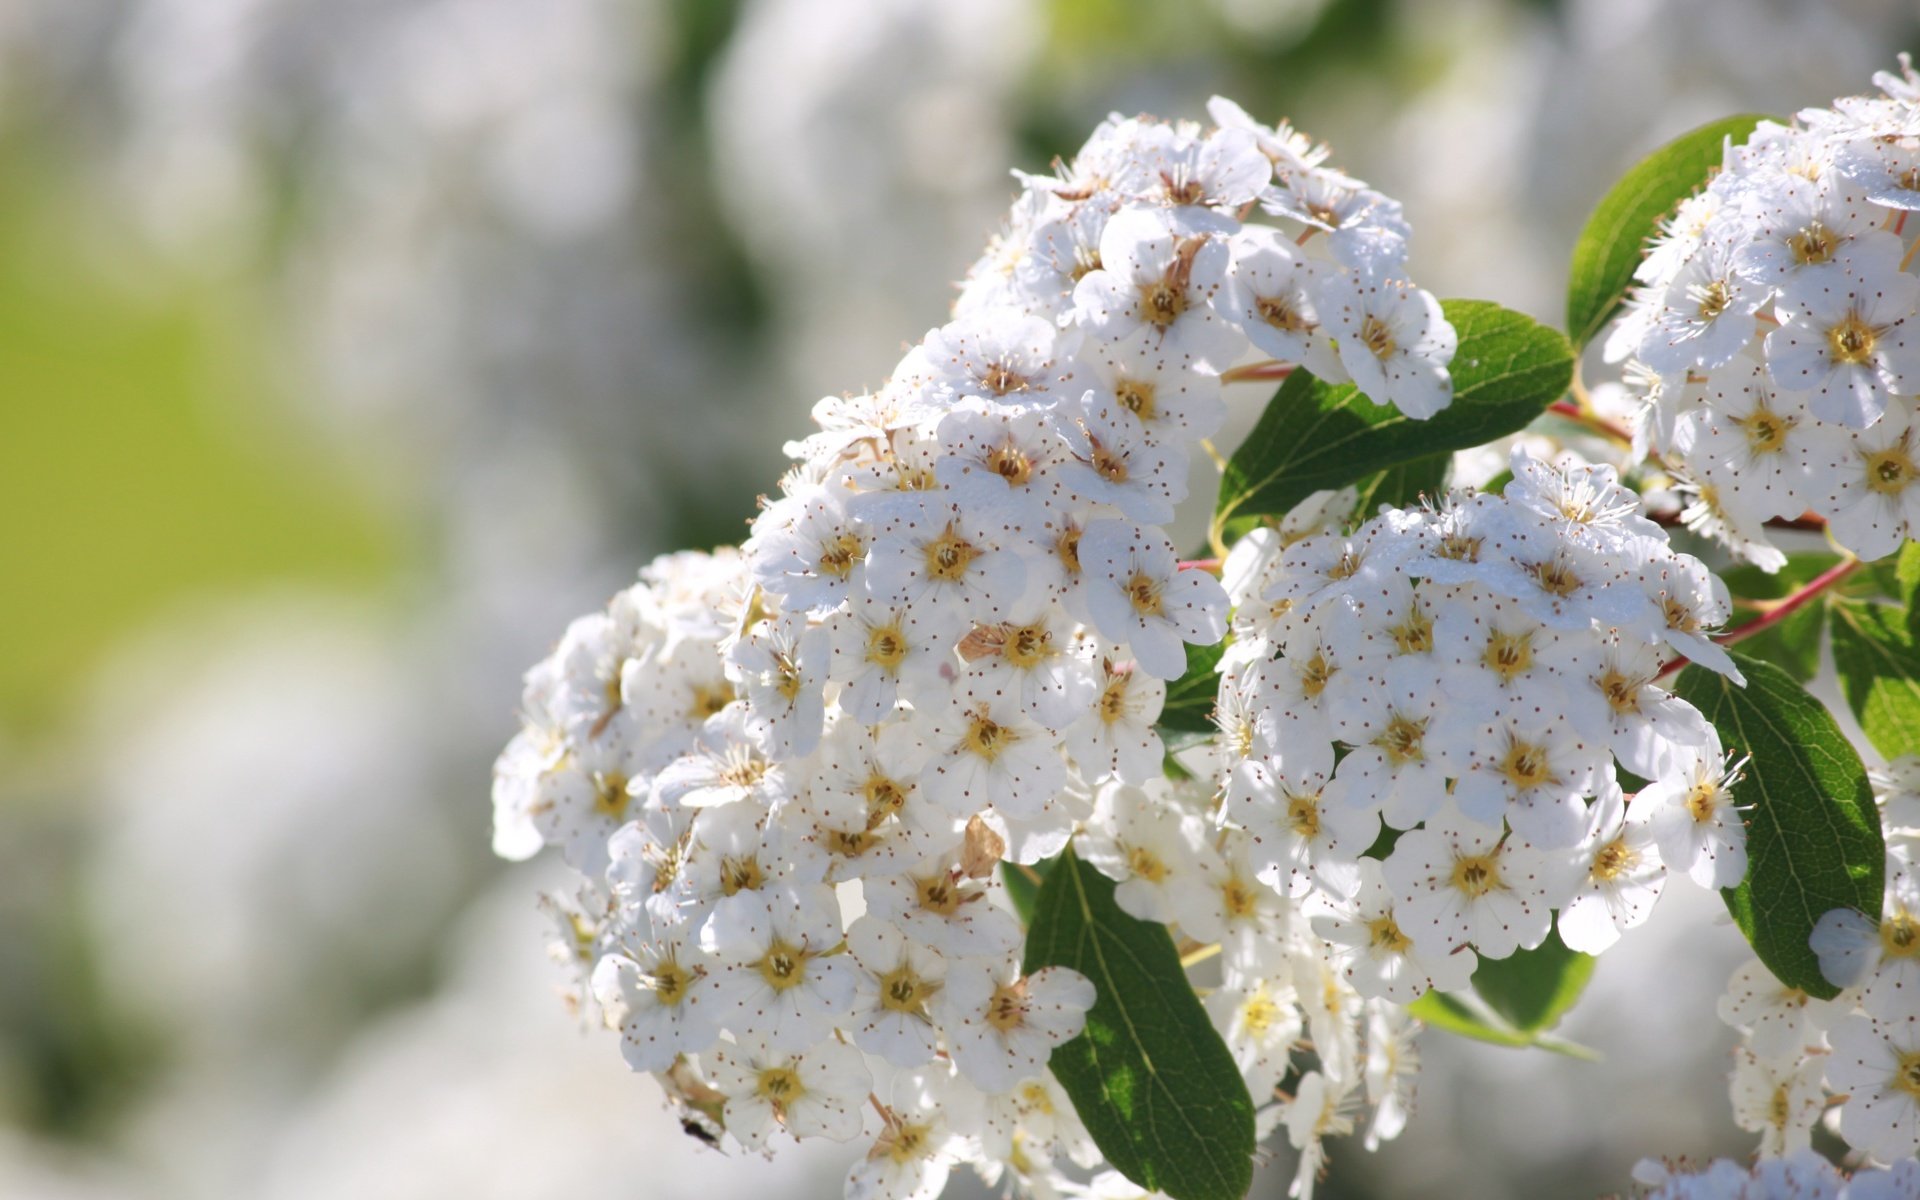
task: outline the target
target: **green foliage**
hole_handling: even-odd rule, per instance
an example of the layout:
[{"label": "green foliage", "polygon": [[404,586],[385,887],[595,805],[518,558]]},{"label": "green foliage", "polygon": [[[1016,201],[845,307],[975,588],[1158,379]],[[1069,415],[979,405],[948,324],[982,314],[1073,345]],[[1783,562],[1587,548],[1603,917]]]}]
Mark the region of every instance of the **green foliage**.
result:
[{"label": "green foliage", "polygon": [[1723,160],[1726,139],[1742,143],[1763,118],[1752,114],[1722,119],[1696,129],[1662,146],[1625,174],[1600,201],[1586,223],[1576,243],[1570,268],[1567,307],[1567,328],[1576,347],[1583,346],[1602,329],[1621,303],[1659,221],[1706,181]]},{"label": "green foliage", "polygon": [[1168,684],[1165,703],[1157,723],[1162,729],[1185,733],[1210,734],[1214,731],[1212,716],[1216,705],[1219,682],[1216,668],[1224,653],[1226,645],[1222,642],[1209,645],[1188,644],[1186,648],[1186,669],[1182,676]]},{"label": "green foliage", "polygon": [[1416,506],[1423,497],[1438,497],[1444,493],[1452,456],[1450,452],[1442,452],[1396,465],[1368,476],[1358,485],[1355,511],[1362,520],[1373,516],[1382,504],[1398,508]]},{"label": "green foliage", "polygon": [[1836,598],[1827,605],[1834,660],[1843,693],[1872,744],[1887,758],[1920,751],[1920,654],[1910,622],[1912,613],[1897,606]]},{"label": "green foliage", "polygon": [[1114,884],[1067,851],[1056,863],[1041,887],[1027,942],[1024,969],[1029,973],[1049,965],[1068,965],[1091,979],[1098,991],[1083,1034],[1053,1051],[1050,1065],[1096,1144],[1115,1168],[1138,1185],[1183,1200],[1240,1200],[1250,1188],[1255,1141],[1252,1100],[1228,1049],[1211,1024],[1182,967],[1167,928],[1127,916],[1114,901]]},{"label": "green foliage", "polygon": [[1597,959],[1567,948],[1554,930],[1540,946],[1498,960],[1483,959],[1473,974],[1471,993],[1454,994],[1430,992],[1411,1005],[1412,1014],[1428,1024],[1473,1039],[1515,1048],[1540,1047],[1580,1057],[1590,1056],[1586,1050],[1551,1036],[1550,1032],[1577,1001],[1591,977]]},{"label": "green foliage", "polygon": [[1838,992],[1823,976],[1807,941],[1819,916],[1834,908],[1851,907],[1867,912],[1880,911],[1884,873],[1884,844],[1864,765],[1827,710],[1780,667],[1740,654],[1732,655],[1748,682],[1744,689],[1696,665],[1687,667],[1676,679],[1675,693],[1697,707],[1715,726],[1726,748],[1752,756],[1732,796],[1746,810],[1749,871],[1739,886],[1722,892],[1729,911],[1763,963],[1784,983],[1825,999]]},{"label": "green foliage", "polygon": [[[1451,369],[1455,393],[1449,407],[1426,421],[1415,421],[1389,406],[1377,405],[1351,384],[1329,385],[1298,369],[1282,385],[1224,471],[1212,527],[1213,540],[1220,545],[1262,517],[1278,517],[1316,491],[1342,487],[1394,468],[1407,467],[1393,487],[1403,494],[1408,483],[1433,478],[1431,461],[1519,430],[1565,392],[1572,374],[1572,352],[1562,336],[1522,315],[1485,301],[1444,301],[1444,311],[1460,337]],[[1378,501],[1394,499],[1393,493],[1376,491]],[[1409,465],[1429,460],[1425,469]]]}]

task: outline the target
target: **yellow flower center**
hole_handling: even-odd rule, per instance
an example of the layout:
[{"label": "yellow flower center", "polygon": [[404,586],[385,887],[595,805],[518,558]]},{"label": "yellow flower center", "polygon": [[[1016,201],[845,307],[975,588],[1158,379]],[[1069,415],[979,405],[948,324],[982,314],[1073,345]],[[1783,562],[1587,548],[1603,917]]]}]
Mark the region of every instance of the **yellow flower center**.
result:
[{"label": "yellow flower center", "polygon": [[896,669],[904,661],[909,649],[909,645],[898,623],[870,628],[865,660],[888,671]]},{"label": "yellow flower center", "polygon": [[1389,630],[1400,653],[1404,654],[1423,653],[1430,651],[1433,645],[1433,622],[1418,604],[1411,606],[1404,621]]},{"label": "yellow flower center", "polygon": [[691,686],[692,700],[687,710],[689,718],[697,722],[703,721],[721,711],[737,697],[730,682],[723,680],[709,684],[696,683]]},{"label": "yellow flower center", "polygon": [[1907,452],[1907,438],[1903,436],[1900,443],[1865,457],[1864,480],[1871,491],[1884,495],[1898,495],[1907,489],[1920,474],[1920,470]]},{"label": "yellow flower center", "polygon": [[1136,572],[1128,582],[1126,590],[1133,609],[1142,616],[1159,616],[1163,614],[1162,581],[1146,572]]},{"label": "yellow flower center", "polygon": [[985,462],[989,469],[1015,487],[1025,486],[1031,479],[1033,471],[1031,459],[1021,448],[1011,442],[1006,442],[990,451]]},{"label": "yellow flower center", "polygon": [[1127,861],[1129,868],[1134,875],[1154,883],[1164,881],[1169,871],[1164,861],[1149,849],[1139,846],[1128,848]]},{"label": "yellow flower center", "polygon": [[1338,668],[1329,663],[1322,652],[1316,651],[1313,656],[1302,664],[1298,673],[1301,683],[1302,694],[1308,698],[1317,698],[1330,680],[1332,675]]},{"label": "yellow flower center", "polygon": [[1639,690],[1643,680],[1625,675],[1616,667],[1609,667],[1607,671],[1595,681],[1613,712],[1620,715],[1635,714],[1639,712]]},{"label": "yellow flower center", "polygon": [[944,917],[953,915],[967,899],[966,894],[957,886],[949,875],[941,873],[914,879],[918,904],[921,909]]},{"label": "yellow flower center", "polygon": [[1903,910],[1881,922],[1879,933],[1884,956],[1890,958],[1902,958],[1920,955],[1920,922],[1911,914]]},{"label": "yellow flower center", "polygon": [[1398,348],[1391,328],[1377,317],[1369,313],[1363,320],[1359,335],[1361,341],[1377,359],[1384,360],[1394,355]]},{"label": "yellow flower center", "polygon": [[1781,452],[1795,423],[1794,418],[1773,413],[1766,408],[1757,406],[1746,418],[1738,420],[1747,441],[1751,453],[1755,456]]},{"label": "yellow flower center", "polygon": [[906,799],[906,789],[894,780],[875,771],[870,774],[861,788],[868,812],[868,829],[873,828],[904,806]]},{"label": "yellow flower center", "polygon": [[1001,363],[992,363],[982,378],[982,385],[996,396],[1028,390],[1029,382],[1027,378]]},{"label": "yellow flower center", "polygon": [[756,856],[722,858],[720,881],[723,895],[732,896],[742,891],[757,891],[765,880],[763,872]]},{"label": "yellow flower center", "polygon": [[1314,326],[1296,307],[1291,297],[1283,295],[1257,297],[1255,303],[1257,314],[1264,322],[1277,329],[1292,333],[1302,333],[1310,331]]},{"label": "yellow flower center", "polygon": [[1482,657],[1482,664],[1499,676],[1504,683],[1509,683],[1532,669],[1532,629],[1517,633],[1495,631],[1489,638],[1487,648]]},{"label": "yellow flower center", "polygon": [[1502,887],[1497,858],[1491,855],[1480,855],[1456,858],[1452,874],[1453,887],[1472,898],[1477,898]]},{"label": "yellow flower center", "polygon": [[1372,948],[1394,954],[1403,954],[1412,948],[1411,939],[1406,936],[1390,913],[1375,918],[1367,923],[1369,944]]},{"label": "yellow flower center", "polygon": [[1624,838],[1617,838],[1599,850],[1590,868],[1590,876],[1595,881],[1604,883],[1614,880],[1635,866],[1639,858],[1638,854],[1626,844]]},{"label": "yellow flower center", "polygon": [[893,971],[880,977],[880,999],[882,1007],[889,1011],[918,1016],[925,1014],[927,1001],[938,989],[938,985],[917,975],[909,964],[902,964]]},{"label": "yellow flower center", "polygon": [[670,1007],[678,1005],[686,996],[695,976],[672,959],[664,959],[656,965],[651,973],[643,977],[643,981],[653,990],[657,1002]]},{"label": "yellow flower center", "polygon": [[1920,1050],[1900,1055],[1893,1075],[1889,1082],[1893,1088],[1915,1098],[1920,1100]]},{"label": "yellow flower center", "polygon": [[1428,723],[1426,719],[1414,719],[1395,713],[1379,736],[1373,742],[1382,750],[1391,764],[1397,767],[1423,758],[1423,738]]},{"label": "yellow flower center", "polygon": [[1004,1033],[1020,1027],[1024,1024],[1027,1013],[1026,980],[1022,979],[1012,984],[1002,984],[997,987],[987,1007],[987,1020],[992,1027]]},{"label": "yellow flower center", "polygon": [[845,532],[822,544],[818,564],[821,572],[836,578],[845,579],[865,553],[864,543],[858,535],[852,532]]},{"label": "yellow flower center", "polygon": [[1055,655],[1050,631],[1044,623],[1029,626],[1013,628],[1006,633],[1002,649],[1004,658],[1014,666],[1021,669],[1033,669]]},{"label": "yellow flower center", "polygon": [[1510,742],[1499,769],[1516,791],[1524,791],[1555,781],[1549,756],[1545,748],[1514,737]]},{"label": "yellow flower center", "polygon": [[1151,422],[1157,418],[1156,388],[1154,384],[1144,380],[1122,379],[1115,384],[1115,391],[1120,403],[1143,422]]},{"label": "yellow flower center", "polygon": [[1831,355],[1835,362],[1845,365],[1858,365],[1866,363],[1872,358],[1877,341],[1876,331],[1863,320],[1858,313],[1849,312],[1846,317],[1829,329],[1827,334]]},{"label": "yellow flower center", "polygon": [[1317,837],[1321,829],[1320,808],[1320,796],[1316,794],[1294,794],[1287,798],[1287,820],[1289,828],[1302,839],[1310,841]]},{"label": "yellow flower center", "polygon": [[776,937],[757,964],[764,979],[779,993],[801,984],[805,981],[808,955],[803,947],[796,947]]},{"label": "yellow flower center", "polygon": [[596,773],[593,778],[595,793],[593,805],[595,811],[606,818],[617,820],[623,819],[628,809],[631,798],[628,791],[629,782],[625,775],[617,772]]},{"label": "yellow flower center", "polygon": [[781,1066],[762,1069],[759,1073],[756,1082],[756,1090],[759,1096],[766,1100],[778,1110],[804,1093],[805,1089],[797,1073],[790,1067]]},{"label": "yellow flower center", "polygon": [[925,564],[930,578],[943,582],[954,582],[964,579],[968,568],[980,551],[959,534],[949,525],[940,536],[927,543],[924,549]]},{"label": "yellow flower center", "polygon": [[1831,261],[1837,248],[1838,238],[1818,220],[1814,220],[1787,239],[1787,245],[1796,263],[1800,265],[1818,265]]},{"label": "yellow flower center", "polygon": [[990,762],[994,761],[1020,737],[1015,731],[995,722],[981,710],[971,715],[963,743],[969,751]]}]

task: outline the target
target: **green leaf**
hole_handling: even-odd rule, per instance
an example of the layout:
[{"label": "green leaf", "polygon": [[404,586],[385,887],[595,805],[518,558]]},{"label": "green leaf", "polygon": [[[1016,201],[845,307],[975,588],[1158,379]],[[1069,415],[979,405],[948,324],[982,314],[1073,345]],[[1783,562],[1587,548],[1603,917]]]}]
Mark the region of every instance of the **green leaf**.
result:
[{"label": "green leaf", "polygon": [[1763,963],[1785,984],[1828,999],[1838,990],[1823,977],[1807,940],[1820,916],[1833,908],[1850,907],[1873,914],[1880,910],[1884,880],[1884,844],[1864,765],[1827,710],[1780,668],[1736,652],[1732,657],[1748,681],[1744,689],[1694,664],[1678,675],[1674,692],[1697,707],[1715,726],[1726,749],[1752,756],[1732,796],[1747,812],[1748,874],[1738,887],[1722,891],[1727,908]]},{"label": "green leaf", "polygon": [[1351,384],[1330,385],[1299,369],[1288,377],[1225,468],[1212,525],[1213,541],[1221,544],[1262,517],[1278,517],[1316,491],[1344,487],[1379,472],[1484,443],[1521,429],[1567,389],[1572,375],[1572,352],[1561,334],[1487,301],[1444,301],[1443,307],[1460,340],[1451,368],[1455,392],[1450,406],[1426,421],[1415,421],[1389,406],[1377,405]]},{"label": "green leaf", "polygon": [[1512,1028],[1474,992],[1446,993],[1429,991],[1408,1007],[1408,1013],[1428,1026],[1474,1040],[1516,1049],[1537,1048],[1589,1061],[1597,1060],[1599,1056],[1591,1049],[1544,1032],[1525,1033]]},{"label": "green leaf", "polygon": [[1217,702],[1219,679],[1216,668],[1226,650],[1223,642],[1209,645],[1187,644],[1186,649],[1186,669],[1180,678],[1168,683],[1166,698],[1157,724],[1164,730],[1210,734],[1216,731],[1211,718]]},{"label": "green leaf", "polygon": [[[1043,861],[1031,867],[1026,867],[1010,862],[1001,862],[1001,877],[1011,903],[1023,924],[1031,924],[1040,888],[1058,860],[1058,858]],[[1040,877],[1041,882],[1037,883],[1028,875],[1029,871]]]},{"label": "green leaf", "polygon": [[1250,1188],[1255,1144],[1252,1100],[1228,1049],[1213,1026],[1187,978],[1167,928],[1128,916],[1114,901],[1114,884],[1067,850],[1045,880],[1029,931],[1023,968],[1030,973],[1050,964],[1069,966],[1090,978],[1098,991],[1083,1034],[1055,1049],[1049,1063],[1097,1146],[1116,1169],[1139,1186],[1182,1200],[1240,1200]]},{"label": "green leaf", "polygon": [[1821,631],[1821,606],[1808,602],[1776,623],[1741,642],[1741,652],[1749,657],[1776,665],[1802,684],[1809,682],[1819,671]]},{"label": "green leaf", "polygon": [[1575,243],[1568,284],[1567,327],[1575,347],[1584,346],[1610,319],[1631,284],[1648,240],[1656,234],[1658,222],[1710,177],[1710,173],[1722,164],[1726,139],[1742,144],[1763,117],[1743,114],[1716,121],[1685,134],[1659,148],[1626,173],[1599,202]]},{"label": "green leaf", "polygon": [[1362,480],[1358,486],[1355,512],[1362,521],[1373,516],[1381,505],[1400,508],[1416,505],[1422,497],[1438,497],[1445,492],[1447,474],[1452,462],[1451,452],[1442,452],[1404,463],[1376,472]]},{"label": "green leaf", "polygon": [[1473,990],[1516,1029],[1529,1034],[1551,1029],[1579,998],[1591,976],[1597,959],[1566,947],[1555,929],[1550,931],[1546,940],[1532,950],[1522,950],[1504,959],[1482,959],[1473,975]]},{"label": "green leaf", "polygon": [[1510,1047],[1542,1047],[1586,1057],[1590,1052],[1547,1035],[1578,999],[1592,975],[1597,959],[1566,947],[1554,930],[1546,940],[1533,950],[1522,950],[1504,959],[1483,959],[1474,972],[1471,993],[1450,994],[1430,992],[1415,1003],[1410,1012],[1427,1023],[1470,1038]]},{"label": "green leaf", "polygon": [[1844,695],[1872,744],[1888,759],[1920,750],[1920,649],[1908,624],[1911,614],[1891,605],[1834,598],[1827,606],[1835,666]]}]

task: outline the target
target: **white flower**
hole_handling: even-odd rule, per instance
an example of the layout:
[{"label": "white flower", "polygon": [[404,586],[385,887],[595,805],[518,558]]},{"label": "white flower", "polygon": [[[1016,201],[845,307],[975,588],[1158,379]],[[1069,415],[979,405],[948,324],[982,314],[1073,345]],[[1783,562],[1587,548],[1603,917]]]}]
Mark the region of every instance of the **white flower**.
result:
[{"label": "white flower", "polygon": [[749,1150],[762,1150],[776,1125],[796,1138],[822,1137],[843,1143],[859,1136],[871,1076],[858,1049],[828,1039],[797,1053],[778,1052],[755,1042],[721,1043],[706,1060],[715,1087],[727,1096],[723,1111],[726,1129]]},{"label": "white flower", "polygon": [[621,1032],[623,1056],[635,1071],[664,1071],[682,1053],[698,1053],[712,1044],[719,1033],[725,1001],[717,992],[716,979],[702,964],[696,950],[672,934],[634,947],[629,954],[610,954],[600,959],[592,973],[591,988],[609,1026]]},{"label": "white flower", "polygon": [[1452,403],[1452,380],[1448,369],[1457,345],[1457,336],[1432,294],[1400,281],[1370,279],[1357,274],[1335,276],[1323,282],[1320,310],[1326,332],[1336,341],[1340,360],[1361,392],[1379,405],[1392,405],[1416,420],[1429,418]]},{"label": "white flower", "polygon": [[1313,265],[1273,229],[1254,226],[1238,232],[1231,241],[1233,257],[1222,308],[1258,349],[1279,360],[1300,364],[1321,378],[1338,379],[1346,373],[1320,325],[1317,295],[1317,274]]},{"label": "white flower", "polygon": [[1469,987],[1478,957],[1469,949],[1437,953],[1421,951],[1395,918],[1396,900],[1385,882],[1378,860],[1359,860],[1357,889],[1352,900],[1325,903],[1324,911],[1310,919],[1314,934],[1329,943],[1328,951],[1345,980],[1362,996],[1408,1005],[1429,990],[1456,991]]},{"label": "white flower", "polygon": [[[1916,436],[1905,411],[1889,411],[1873,428],[1853,434],[1847,453],[1829,470],[1833,486],[1827,505],[1830,529],[1835,539],[1861,557],[1869,560],[1896,553],[1905,541],[1920,533],[1920,438]],[[1920,374],[1916,374],[1916,386],[1920,386]]]},{"label": "white flower", "polygon": [[1715,1009],[1724,1023],[1747,1031],[1748,1044],[1756,1054],[1771,1061],[1799,1055],[1829,1017],[1830,1004],[1809,996],[1805,991],[1784,985],[1756,958],[1736,969]]},{"label": "white flower", "polygon": [[826,620],[831,642],[830,678],[841,686],[837,704],[861,723],[877,723],[889,716],[900,699],[910,700],[944,686],[942,673],[952,660],[952,643],[943,630],[937,632],[924,624],[919,614],[904,606],[885,604],[863,594],[854,596]]},{"label": "white flower", "polygon": [[1208,995],[1203,1002],[1216,1029],[1224,1040],[1251,1093],[1256,1098],[1265,1098],[1284,1078],[1289,1071],[1291,1049],[1305,1028],[1295,1001],[1292,984],[1283,977],[1259,978],[1230,975],[1225,984]]},{"label": "white flower", "polygon": [[1150,523],[1170,522],[1176,504],[1186,496],[1187,458],[1181,442],[1160,442],[1119,400],[1101,400],[1098,393],[1089,390],[1078,405],[1059,412],[1057,428],[1068,449],[1069,459],[1059,470],[1060,479],[1089,504],[1111,506],[1132,520]]},{"label": "white flower", "polygon": [[1324,1139],[1330,1136],[1343,1136],[1352,1132],[1352,1119],[1349,1111],[1352,1092],[1316,1070],[1302,1076],[1292,1101],[1285,1106],[1285,1120],[1289,1141],[1300,1154],[1299,1164],[1287,1195],[1303,1200],[1311,1200],[1314,1184],[1324,1172],[1325,1158]]},{"label": "white flower", "polygon": [[1107,637],[1127,644],[1142,669],[1162,679],[1178,679],[1185,671],[1184,641],[1204,645],[1219,641],[1225,632],[1226,596],[1218,581],[1204,571],[1179,569],[1172,543],[1156,530],[1113,519],[1090,522],[1079,542],[1079,557],[1085,576],[1086,603],[1097,628]]},{"label": "white flower", "polygon": [[1920,279],[1880,260],[1853,260],[1846,275],[1801,281],[1783,296],[1780,306],[1781,325],[1766,337],[1766,357],[1777,388],[1809,395],[1806,403],[1814,416],[1860,431],[1874,425],[1887,410],[1890,395],[1908,395],[1920,388],[1920,342],[1911,326],[1920,302]]},{"label": "white flower", "polygon": [[1760,1154],[1766,1158],[1792,1154],[1809,1148],[1812,1129],[1825,1110],[1825,1094],[1820,1084],[1826,1064],[1820,1056],[1781,1061],[1762,1059],[1744,1046],[1736,1049],[1730,1088],[1735,1122],[1742,1129],[1761,1134]]},{"label": "white flower", "polygon": [[1214,310],[1214,298],[1224,284],[1229,253],[1225,242],[1205,234],[1180,231],[1159,213],[1132,208],[1115,215],[1106,226],[1100,241],[1100,268],[1085,275],[1074,290],[1077,323],[1093,335],[1112,342],[1144,330],[1157,348],[1172,360],[1216,368],[1229,364],[1244,343],[1239,333]]},{"label": "white flower", "polygon": [[712,950],[728,967],[715,978],[715,995],[728,1027],[738,1035],[760,1037],[775,1049],[802,1050],[823,1038],[852,1005],[856,972],[848,961],[835,953],[841,946],[838,905],[826,884],[803,887],[764,889],[758,911],[731,926]]},{"label": "white flower", "polygon": [[799,612],[824,612],[843,602],[859,579],[866,552],[866,535],[847,511],[848,491],[837,486],[813,486],[785,496],[767,507],[754,522],[752,535],[745,547],[756,584],[781,598],[784,608]]},{"label": "white flower", "polygon": [[898,927],[909,941],[930,946],[947,959],[1009,955],[1020,945],[1022,930],[1010,912],[994,904],[991,897],[997,886],[988,879],[971,879],[952,858],[944,855],[926,860],[902,872],[864,880],[868,911]]},{"label": "white flower", "polygon": [[845,1200],[934,1200],[944,1189],[953,1165],[978,1155],[977,1138],[972,1134],[983,1118],[980,1093],[950,1075],[948,1068],[938,1064],[896,1077],[880,1133],[866,1153],[848,1172]]},{"label": "white flower", "polygon": [[1115,664],[1109,661],[1102,664],[1098,693],[1090,709],[1062,733],[1062,743],[1084,779],[1092,784],[1110,776],[1128,783],[1143,784],[1161,772],[1165,749],[1156,725],[1165,701],[1167,683],[1127,663]]},{"label": "white flower", "polygon": [[1462,945],[1472,945],[1483,957],[1504,958],[1520,948],[1533,948],[1546,938],[1551,921],[1549,894],[1559,892],[1565,869],[1519,839],[1448,813],[1401,837],[1384,867],[1384,876],[1396,900],[1397,920],[1423,956],[1435,958],[1452,953]]},{"label": "white flower", "polygon": [[1645,815],[1651,807],[1639,799],[1627,808],[1616,785],[1603,793],[1590,812],[1590,830],[1579,852],[1586,872],[1573,895],[1562,904],[1557,917],[1557,928],[1567,947],[1588,954],[1599,954],[1612,945],[1624,931],[1645,922],[1664,888],[1667,868],[1656,851],[1650,822]]},{"label": "white flower", "polygon": [[1076,642],[1073,622],[1049,594],[1032,592],[999,624],[980,624],[958,645],[959,655],[968,665],[956,684],[961,703],[989,703],[1005,697],[1011,699],[1024,713],[1049,730],[1062,730],[1075,721],[1094,703],[1100,682],[1096,667]]},{"label": "white flower", "polygon": [[1164,923],[1174,919],[1181,892],[1197,883],[1199,868],[1198,845],[1204,835],[1195,816],[1184,813],[1171,801],[1173,785],[1159,777],[1140,789],[1111,782],[1100,790],[1093,818],[1078,841],[1077,852],[1086,862],[1117,883],[1114,900],[1127,913],[1141,920]]},{"label": "white flower", "polygon": [[1913,1156],[1920,1151],[1920,1014],[1910,1014],[1886,1021],[1861,1014],[1845,1018],[1827,1035],[1831,1051],[1826,1069],[1827,1087],[1848,1097],[1840,1113],[1840,1133],[1851,1146],[1884,1162]]},{"label": "white flower", "polygon": [[1027,574],[1017,547],[1022,539],[1020,508],[997,480],[980,479],[963,488],[947,487],[933,494],[905,496],[874,512],[876,534],[869,551],[865,578],[870,595],[886,603],[907,605],[930,629],[949,627],[960,632],[975,620],[999,620],[1024,594]]},{"label": "white flower", "polygon": [[946,972],[946,960],[934,949],[906,937],[894,926],[869,914],[855,921],[847,930],[847,947],[859,968],[853,1005],[849,1020],[855,1045],[900,1067],[914,1067],[932,1060],[938,1047],[938,1037],[928,1006],[941,989]]},{"label": "white flower", "polygon": [[1732,789],[1739,783],[1746,759],[1721,754],[1717,733],[1689,757],[1683,754],[1660,779],[1654,780],[1635,797],[1635,807],[1645,805],[1651,810],[1650,825],[1662,860],[1671,870],[1685,872],[1697,885],[1715,890],[1737,886],[1747,873],[1746,826],[1733,800]]},{"label": "white flower", "polygon": [[921,778],[922,795],[963,818],[990,806],[1014,815],[1034,816],[1047,807],[1066,784],[1067,768],[1056,747],[1053,735],[1025,713],[1017,696],[1003,695],[988,700],[970,699],[953,704],[929,726],[927,738],[934,754]]},{"label": "white flower", "polygon": [[825,717],[825,691],[830,644],[827,628],[810,624],[802,612],[788,612],[757,625],[733,645],[726,658],[747,692],[748,719],[745,727],[772,760],[785,762],[806,756],[818,745]]},{"label": "white flower", "polygon": [[1042,1072],[1053,1048],[1079,1035],[1096,997],[1093,983],[1070,967],[1050,966],[1023,977],[1013,963],[973,957],[953,963],[933,1003],[952,1058],[959,1071],[985,1092],[1001,1092],[1012,1088],[1020,1079]]}]

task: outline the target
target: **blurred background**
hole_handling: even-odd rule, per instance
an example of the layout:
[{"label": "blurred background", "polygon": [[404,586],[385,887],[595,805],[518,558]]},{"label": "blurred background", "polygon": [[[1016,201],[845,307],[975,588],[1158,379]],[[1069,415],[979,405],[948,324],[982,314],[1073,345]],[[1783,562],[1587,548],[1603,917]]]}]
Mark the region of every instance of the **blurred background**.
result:
[{"label": "blurred background", "polygon": [[[817,396],[870,386],[932,324],[1012,195],[1008,167],[1042,170],[1111,110],[1197,117],[1214,91],[1334,142],[1337,163],[1407,203],[1417,279],[1440,295],[1491,297],[1557,324],[1567,247],[1596,196],[1639,155],[1680,130],[1735,110],[1781,114],[1864,88],[1920,31],[1912,0],[1215,0],[1179,6],[1144,0],[0,0],[0,1198],[513,1197],[838,1196],[844,1148],[766,1163],[719,1156],[684,1138],[653,1087],[563,1012],[534,897],[554,874],[488,857],[488,767],[513,729],[519,672],[657,551],[736,540]],[[1713,899],[1680,883],[1647,928],[1608,956],[1566,1033],[1605,1055],[1597,1065],[1428,1037],[1413,1128],[1375,1156],[1339,1145],[1325,1195],[1576,1197],[1624,1188],[1635,1157],[1745,1152],[1723,1092],[1730,1040],[1711,1007],[1743,948]],[[1282,1143],[1259,1186],[1277,1196],[1294,1165]]]}]

